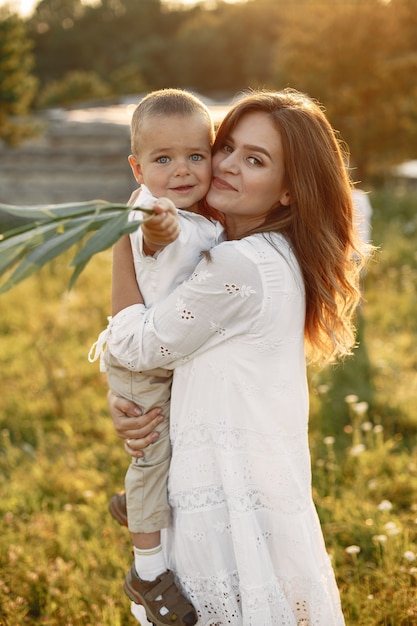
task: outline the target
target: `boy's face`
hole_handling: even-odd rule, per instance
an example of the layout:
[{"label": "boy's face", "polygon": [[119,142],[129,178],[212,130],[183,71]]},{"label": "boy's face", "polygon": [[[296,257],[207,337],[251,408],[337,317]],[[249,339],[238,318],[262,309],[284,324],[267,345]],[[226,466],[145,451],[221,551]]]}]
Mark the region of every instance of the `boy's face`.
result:
[{"label": "boy's face", "polygon": [[193,115],[149,116],[143,121],[140,132],[139,153],[128,158],[137,183],[144,183],[155,197],[167,197],[179,208],[198,211],[197,204],[206,194],[210,186],[212,174],[211,169],[211,151],[210,134],[207,122],[202,114],[197,113]]}]

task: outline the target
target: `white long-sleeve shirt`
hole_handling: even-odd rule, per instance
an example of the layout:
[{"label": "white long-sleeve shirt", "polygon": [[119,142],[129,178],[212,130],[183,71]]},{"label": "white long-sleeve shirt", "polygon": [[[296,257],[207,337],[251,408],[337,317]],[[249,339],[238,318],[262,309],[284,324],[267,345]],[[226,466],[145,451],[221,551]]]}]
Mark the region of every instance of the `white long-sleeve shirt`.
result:
[{"label": "white long-sleeve shirt", "polygon": [[[177,208],[180,227],[180,233],[178,238],[153,256],[146,255],[143,251],[143,238],[141,228],[130,234],[131,243],[136,275],[145,303],[149,306],[163,298],[190,276],[200,259],[202,252],[207,251],[224,239],[224,229],[219,222],[212,221],[198,214]],[[141,185],[140,192],[134,203],[136,207],[151,208],[156,200],[145,185]],[[143,219],[143,215],[139,210],[131,211],[130,219]]]}]

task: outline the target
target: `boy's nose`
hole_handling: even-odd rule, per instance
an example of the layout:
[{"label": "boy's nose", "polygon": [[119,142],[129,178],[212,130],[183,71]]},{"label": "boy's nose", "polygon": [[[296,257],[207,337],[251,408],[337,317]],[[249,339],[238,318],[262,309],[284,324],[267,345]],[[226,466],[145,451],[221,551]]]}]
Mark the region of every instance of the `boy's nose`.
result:
[{"label": "boy's nose", "polygon": [[189,173],[189,166],[187,161],[178,161],[176,164],[175,171],[175,175],[180,176],[178,175],[183,175]]}]

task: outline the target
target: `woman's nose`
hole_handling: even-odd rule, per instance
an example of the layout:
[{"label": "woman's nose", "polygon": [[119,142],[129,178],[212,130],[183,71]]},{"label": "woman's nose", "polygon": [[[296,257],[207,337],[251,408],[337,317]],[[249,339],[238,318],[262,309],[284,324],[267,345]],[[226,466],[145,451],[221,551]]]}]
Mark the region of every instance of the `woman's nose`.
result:
[{"label": "woman's nose", "polygon": [[224,155],[222,159],[219,161],[218,165],[221,170],[233,173],[237,173],[238,166],[237,165],[237,160],[236,156],[234,152],[230,153],[228,153]]}]

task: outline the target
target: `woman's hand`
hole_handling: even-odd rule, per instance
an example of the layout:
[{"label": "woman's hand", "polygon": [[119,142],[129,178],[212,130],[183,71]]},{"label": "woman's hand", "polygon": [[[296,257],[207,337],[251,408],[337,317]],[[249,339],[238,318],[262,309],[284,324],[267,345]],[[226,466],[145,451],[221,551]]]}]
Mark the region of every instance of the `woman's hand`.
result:
[{"label": "woman's hand", "polygon": [[109,391],[108,396],[108,404],[110,413],[118,436],[124,439],[124,448],[129,455],[138,458],[143,457],[144,454],[142,450],[155,441],[160,435],[154,430],[164,419],[159,408],[153,409],[142,415],[141,409],[134,403],[128,400],[122,398]]}]

